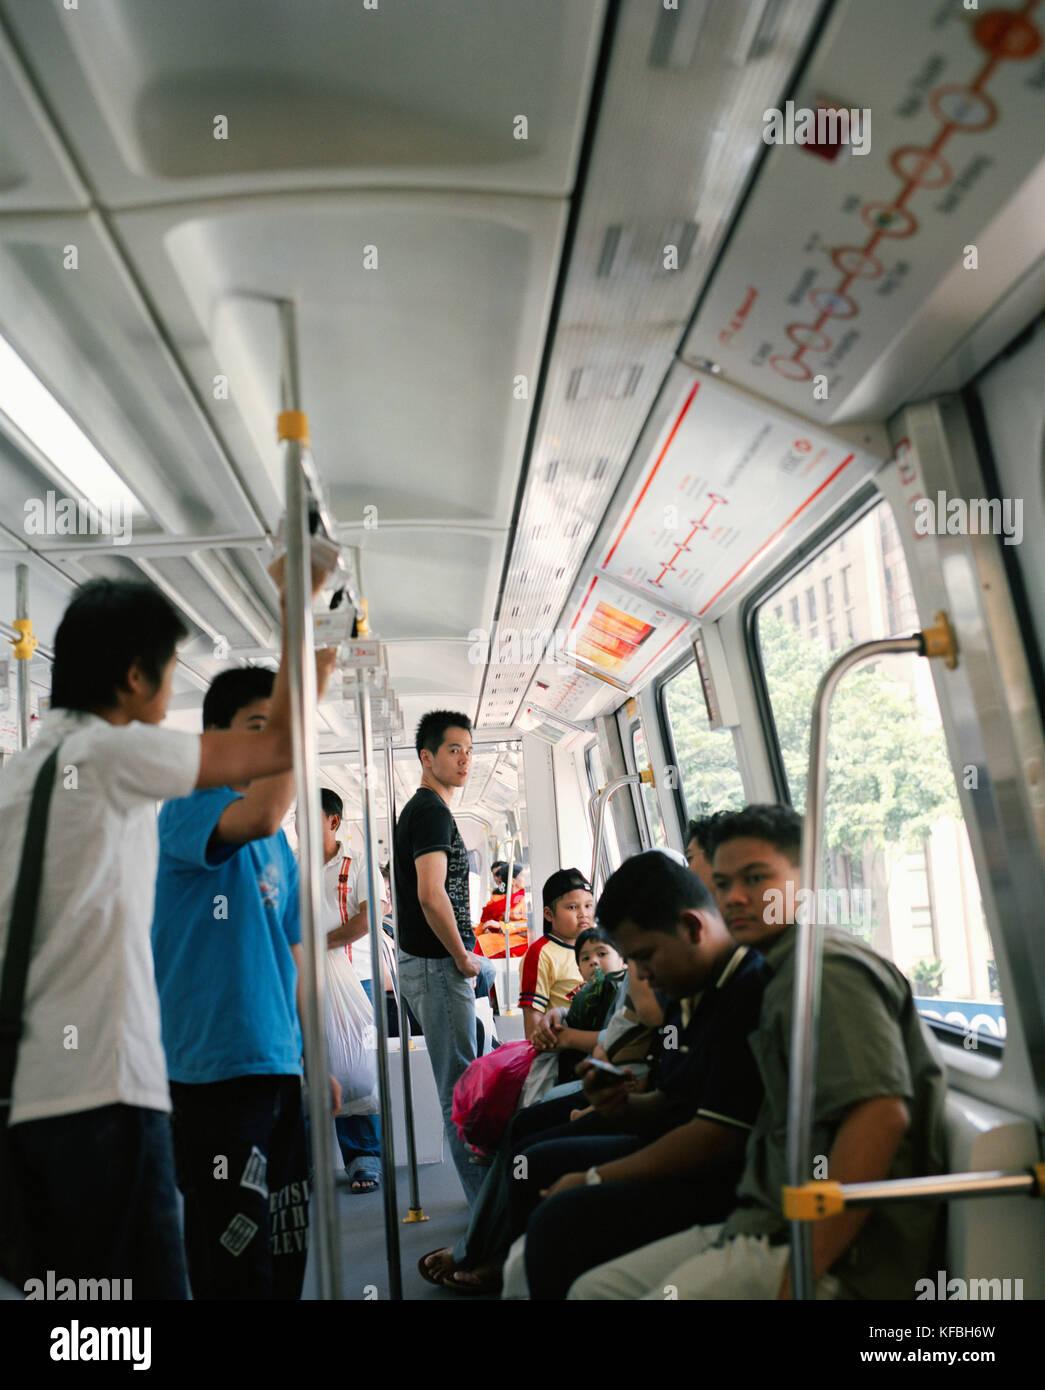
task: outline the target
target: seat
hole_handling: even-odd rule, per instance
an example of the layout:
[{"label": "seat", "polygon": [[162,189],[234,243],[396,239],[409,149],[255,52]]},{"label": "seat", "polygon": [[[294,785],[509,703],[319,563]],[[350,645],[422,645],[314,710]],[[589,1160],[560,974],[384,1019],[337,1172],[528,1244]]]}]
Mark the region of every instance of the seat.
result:
[{"label": "seat", "polygon": [[[947,1277],[1023,1280],[1022,1295],[1025,1300],[1045,1298],[1045,1201],[1018,1195],[953,1201],[947,1204]],[[1040,1160],[1034,1123],[1026,1117],[1009,1112],[952,1089],[948,1091],[945,1114],[948,1171],[957,1172],[1022,1169]]]}]

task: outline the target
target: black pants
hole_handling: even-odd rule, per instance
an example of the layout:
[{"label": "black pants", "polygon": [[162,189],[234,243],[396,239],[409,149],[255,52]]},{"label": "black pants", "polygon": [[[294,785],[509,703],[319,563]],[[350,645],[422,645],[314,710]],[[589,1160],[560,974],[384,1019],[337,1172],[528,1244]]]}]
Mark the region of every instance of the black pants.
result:
[{"label": "black pants", "polygon": [[194,1299],[300,1299],[308,1248],[309,1183],[300,1076],[258,1074],[205,1085],[170,1084],[177,1180],[185,1199],[185,1244],[190,1283]]},{"label": "black pants", "polygon": [[[668,1179],[653,1182],[609,1183],[573,1189],[545,1198],[531,1213],[526,1230],[525,1263],[531,1300],[564,1300],[572,1283],[588,1270],[691,1227],[722,1222],[736,1203],[731,1183],[695,1182]],[[564,1168],[555,1142],[527,1149],[532,1178],[547,1185],[570,1168]],[[598,1164],[599,1154],[575,1156],[574,1164],[577,1169],[587,1159]]]},{"label": "black pants", "polygon": [[111,1297],[141,1300],[182,1300],[188,1297],[178,1216],[169,1117],[163,1112],[116,1103],[90,1110],[16,1124],[9,1129],[12,1162],[29,1243],[24,1277],[45,1281],[50,1270],[56,1279],[122,1281]]},{"label": "black pants", "polygon": [[[528,1165],[517,1162],[529,1147],[552,1135],[566,1133],[573,1139],[612,1134],[612,1128],[598,1114],[588,1115],[575,1122],[569,1122],[570,1111],[583,1105],[583,1097],[569,1095],[519,1110],[512,1118],[476,1198],[472,1203],[468,1230],[453,1249],[453,1258],[460,1268],[473,1269],[480,1265],[502,1263],[512,1242],[523,1229],[535,1198],[526,1177]],[[518,1187],[528,1188],[526,1196],[514,1190]],[[629,1138],[629,1146],[637,1146],[639,1141]]]}]

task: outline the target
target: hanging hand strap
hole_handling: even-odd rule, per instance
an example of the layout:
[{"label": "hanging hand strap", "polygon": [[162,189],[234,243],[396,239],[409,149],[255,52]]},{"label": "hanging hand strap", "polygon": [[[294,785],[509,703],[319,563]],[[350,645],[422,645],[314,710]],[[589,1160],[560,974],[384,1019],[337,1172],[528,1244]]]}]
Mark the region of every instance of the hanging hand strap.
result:
[{"label": "hanging hand strap", "polygon": [[33,788],[18,877],[13,897],[0,992],[0,1124],[6,1124],[10,1107],[19,1044],[23,1029],[23,1008],[39,894],[46,829],[59,751],[57,745],[39,771]]}]

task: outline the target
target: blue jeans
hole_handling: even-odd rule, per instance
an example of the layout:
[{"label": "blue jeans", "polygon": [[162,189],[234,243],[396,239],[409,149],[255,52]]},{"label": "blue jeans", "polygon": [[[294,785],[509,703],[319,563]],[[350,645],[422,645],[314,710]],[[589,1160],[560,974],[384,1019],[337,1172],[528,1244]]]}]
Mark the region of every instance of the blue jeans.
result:
[{"label": "blue jeans", "polygon": [[457,1081],[476,1056],[476,1025],[474,981],[460,974],[450,957],[431,959],[403,954],[400,969],[400,985],[403,996],[420,1022],[433,1071],[447,1139],[458,1174],[470,1206],[481,1189],[486,1168],[472,1163],[470,1151],[460,1138],[452,1121],[453,1092]]},{"label": "blue jeans", "polygon": [[[373,1166],[373,1171],[379,1171],[381,1166],[380,1120],[377,1114],[337,1116],[335,1120],[335,1129],[345,1168],[350,1169],[354,1159],[362,1157],[373,1157],[376,1161]],[[373,1003],[373,986],[371,978],[360,982],[369,1000]]]},{"label": "blue jeans", "polygon": [[51,1269],[57,1278],[129,1279],[134,1300],[185,1300],[188,1294],[184,1253],[177,1207],[170,1119],[164,1112],[116,1103],[95,1109],[16,1124],[8,1132],[30,1243],[26,1277],[44,1278]]}]

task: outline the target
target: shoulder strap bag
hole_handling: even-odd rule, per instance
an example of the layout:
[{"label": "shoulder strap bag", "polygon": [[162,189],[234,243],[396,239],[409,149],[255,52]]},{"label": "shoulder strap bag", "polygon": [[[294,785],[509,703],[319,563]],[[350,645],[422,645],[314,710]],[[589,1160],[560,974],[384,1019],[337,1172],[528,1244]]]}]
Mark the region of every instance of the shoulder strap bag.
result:
[{"label": "shoulder strap bag", "polygon": [[23,1272],[26,1247],[22,1208],[18,1196],[8,1127],[19,1045],[23,1030],[23,1009],[40,888],[45,836],[59,752],[57,745],[40,769],[33,787],[19,873],[12,902],[0,991],[0,1275],[17,1285]]}]

